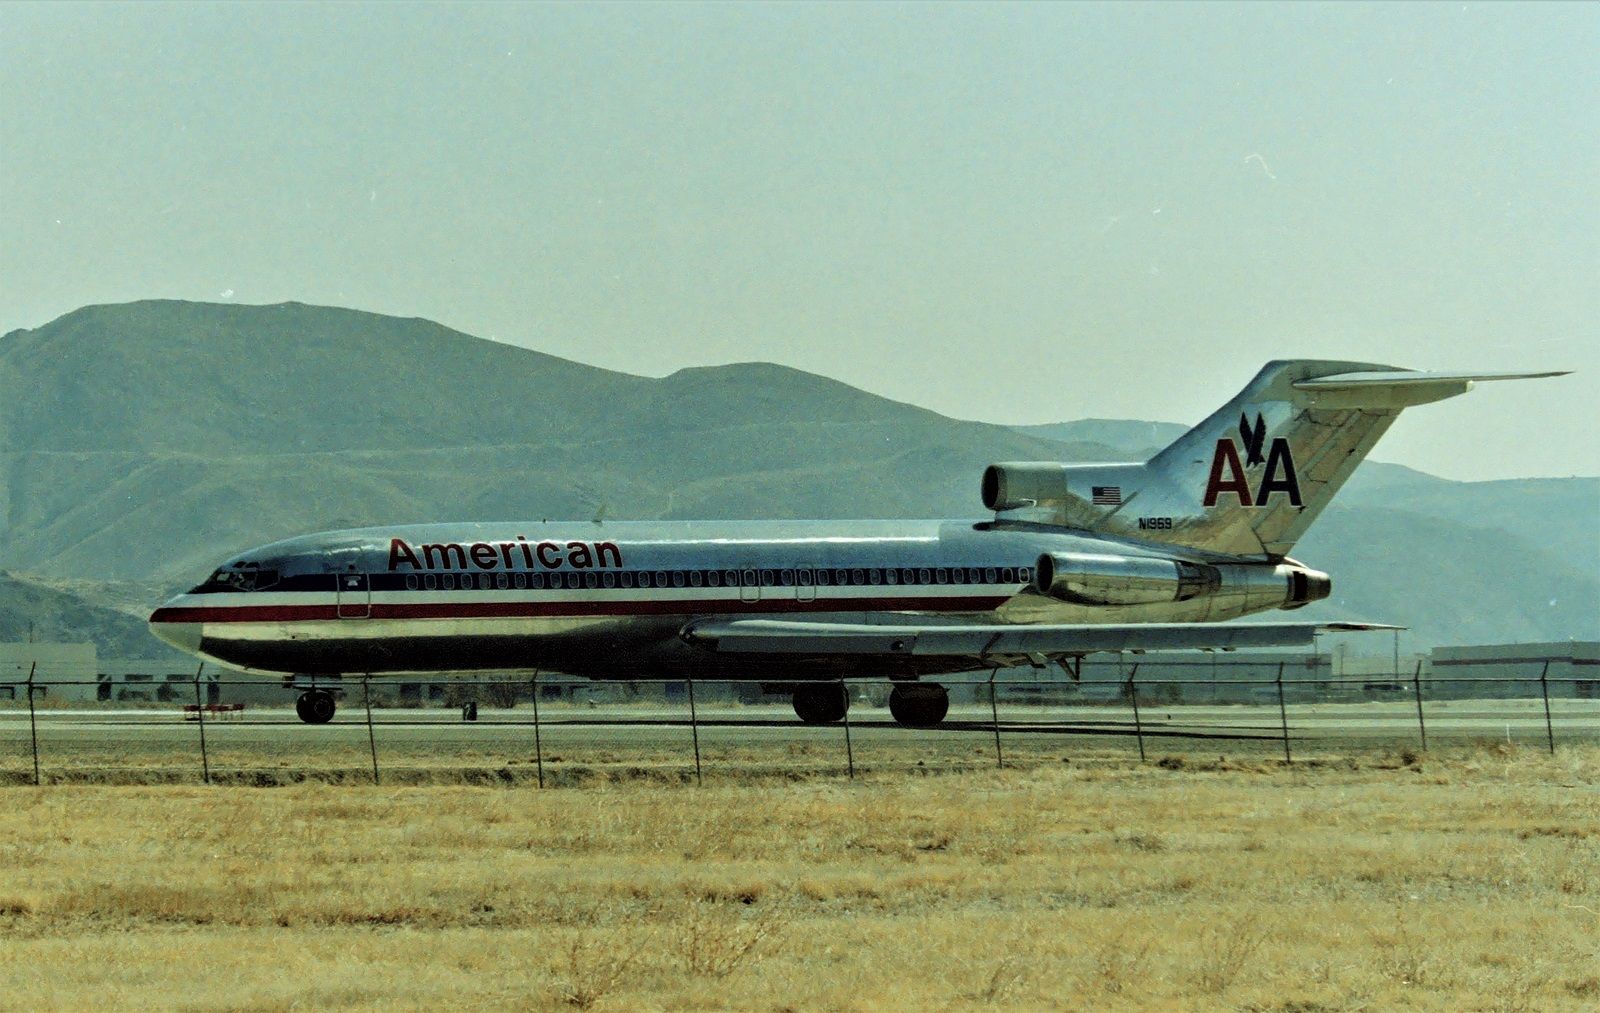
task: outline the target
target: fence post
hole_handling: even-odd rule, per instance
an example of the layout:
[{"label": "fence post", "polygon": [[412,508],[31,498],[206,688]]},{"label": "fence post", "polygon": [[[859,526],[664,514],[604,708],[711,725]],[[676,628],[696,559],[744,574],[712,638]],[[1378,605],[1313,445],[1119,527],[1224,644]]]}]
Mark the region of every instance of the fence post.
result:
[{"label": "fence post", "polygon": [[201,694],[200,682],[205,662],[201,662],[197,669],[194,681],[197,720],[199,728],[200,745],[202,756],[203,778],[204,783],[210,784],[208,754],[204,717],[204,705]]},{"label": "fence post", "polygon": [[692,731],[697,785],[703,784],[701,768],[701,759],[698,735],[697,713],[693,679],[686,679],[691,713],[691,727]]},{"label": "fence post", "polygon": [[1282,741],[1286,763],[1292,763],[1286,713],[1283,679],[1284,662],[1279,663],[1276,680],[1282,732]]},{"label": "fence post", "polygon": [[532,699],[534,720],[537,774],[539,787],[544,788],[544,776],[542,760],[542,747],[540,727],[539,700],[539,689],[538,685],[539,671],[535,670],[531,680]]},{"label": "fence post", "polygon": [[1423,706],[1423,700],[1420,687],[1420,674],[1422,666],[1422,661],[1419,657],[1414,672],[1414,687],[1421,745],[1422,750],[1426,753],[1427,745]]},{"label": "fence post", "polygon": [[373,779],[374,786],[380,784],[378,757],[376,748],[370,696],[370,675],[364,675],[362,681],[366,722],[369,735],[369,747],[371,755]]},{"label": "fence post", "polygon": [[31,664],[26,686],[30,721],[30,733],[34,779],[34,786],[41,784],[34,701],[34,677],[36,672],[37,662]]},{"label": "fence post", "polygon": [[1549,661],[1545,660],[1540,679],[1547,729],[1547,737],[1549,752],[1554,755],[1555,747],[1548,689],[1548,675]]},{"label": "fence post", "polygon": [[[1142,722],[1138,699],[1136,676],[1139,665],[1136,663],[1129,673],[1126,685],[1129,691],[1134,714],[1136,735],[1141,763],[1146,762],[1146,753],[1142,735]],[[1121,657],[1119,653],[1119,666],[1121,663]]]},{"label": "fence post", "polygon": [[997,767],[1004,768],[1000,730],[998,721],[995,680],[998,668],[991,668],[989,680],[989,691],[991,706],[992,723],[996,749]]},{"label": "fence post", "polygon": [[839,685],[845,701],[843,720],[847,755],[847,776],[851,781],[854,777],[853,752],[849,714],[849,707],[850,703],[848,687],[842,675],[839,680]]}]

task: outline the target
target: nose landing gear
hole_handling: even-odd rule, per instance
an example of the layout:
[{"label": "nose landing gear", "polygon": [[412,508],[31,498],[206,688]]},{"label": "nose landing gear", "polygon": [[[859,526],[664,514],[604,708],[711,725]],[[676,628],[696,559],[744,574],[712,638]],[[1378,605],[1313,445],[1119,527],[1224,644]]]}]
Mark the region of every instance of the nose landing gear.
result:
[{"label": "nose landing gear", "polygon": [[296,712],[301,721],[310,724],[325,724],[331,720],[336,710],[336,702],[332,693],[322,690],[310,690],[300,694],[296,702]]}]

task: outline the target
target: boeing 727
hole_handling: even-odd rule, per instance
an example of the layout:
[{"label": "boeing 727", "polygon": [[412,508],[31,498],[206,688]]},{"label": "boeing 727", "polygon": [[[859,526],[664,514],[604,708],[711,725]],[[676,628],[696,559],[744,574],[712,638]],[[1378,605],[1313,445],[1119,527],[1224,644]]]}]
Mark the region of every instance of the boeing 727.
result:
[{"label": "boeing 727", "polygon": [[296,709],[306,723],[326,723],[336,711],[330,677],[536,669],[602,679],[754,679],[792,695],[794,710],[808,724],[842,720],[850,703],[843,678],[882,675],[894,680],[890,711],[901,724],[927,728],[945,718],[948,693],[929,677],[993,666],[1069,662],[1095,652],[1306,645],[1320,632],[1375,627],[1339,622],[1227,622],[1256,612],[1297,609],[1330,595],[1330,578],[1287,554],[1403,409],[1462,394],[1476,381],[1562,375],[1427,373],[1368,363],[1295,360],[1271,362],[1232,400],[1147,462],[1126,464],[996,463],[982,473],[981,498],[992,516],[973,520],[623,523],[470,523],[370,528],[304,536],[250,550],[224,562],[207,580],[155,610],[149,622],[158,637],[195,655],[243,670],[284,675],[303,689]]}]

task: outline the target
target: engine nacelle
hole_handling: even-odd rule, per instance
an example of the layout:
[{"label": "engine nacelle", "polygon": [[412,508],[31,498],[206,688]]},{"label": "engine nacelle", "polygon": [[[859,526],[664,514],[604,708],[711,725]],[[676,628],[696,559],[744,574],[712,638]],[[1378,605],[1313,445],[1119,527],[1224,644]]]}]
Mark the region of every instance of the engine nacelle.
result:
[{"label": "engine nacelle", "polygon": [[1155,604],[1186,600],[1216,590],[1220,578],[1216,567],[1165,559],[1104,554],[1048,553],[1040,557],[1035,568],[1034,587],[1038,592],[1060,600],[1078,604],[1101,605]]},{"label": "engine nacelle", "polygon": [[1158,558],[1084,553],[1047,553],[1038,558],[1032,583],[1037,592],[1069,603],[1102,606],[1162,604],[1206,596],[1223,596],[1244,600],[1238,604],[1252,610],[1267,608],[1298,608],[1331,594],[1331,580],[1328,575],[1293,563],[1267,564],[1205,564]]},{"label": "engine nacelle", "polygon": [[983,474],[981,486],[982,499],[986,508],[997,512],[1027,507],[1063,503],[1068,497],[1067,468],[1060,463],[1046,462],[1013,462],[988,465]]}]

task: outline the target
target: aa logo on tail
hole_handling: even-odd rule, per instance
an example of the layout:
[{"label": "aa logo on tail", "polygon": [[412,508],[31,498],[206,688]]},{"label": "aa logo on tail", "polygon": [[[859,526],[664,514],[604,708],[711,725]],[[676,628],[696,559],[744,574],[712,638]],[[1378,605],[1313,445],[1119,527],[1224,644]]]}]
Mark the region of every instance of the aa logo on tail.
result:
[{"label": "aa logo on tail", "polygon": [[[1266,507],[1275,493],[1285,494],[1293,507],[1303,506],[1293,454],[1286,437],[1274,437],[1264,456],[1262,452],[1267,439],[1267,427],[1259,411],[1252,426],[1245,415],[1241,415],[1239,433],[1247,456],[1242,464],[1235,440],[1226,437],[1217,440],[1203,501],[1204,507],[1216,506],[1221,493],[1234,493],[1243,507]],[[1265,464],[1259,483],[1252,492],[1246,469]]]}]

